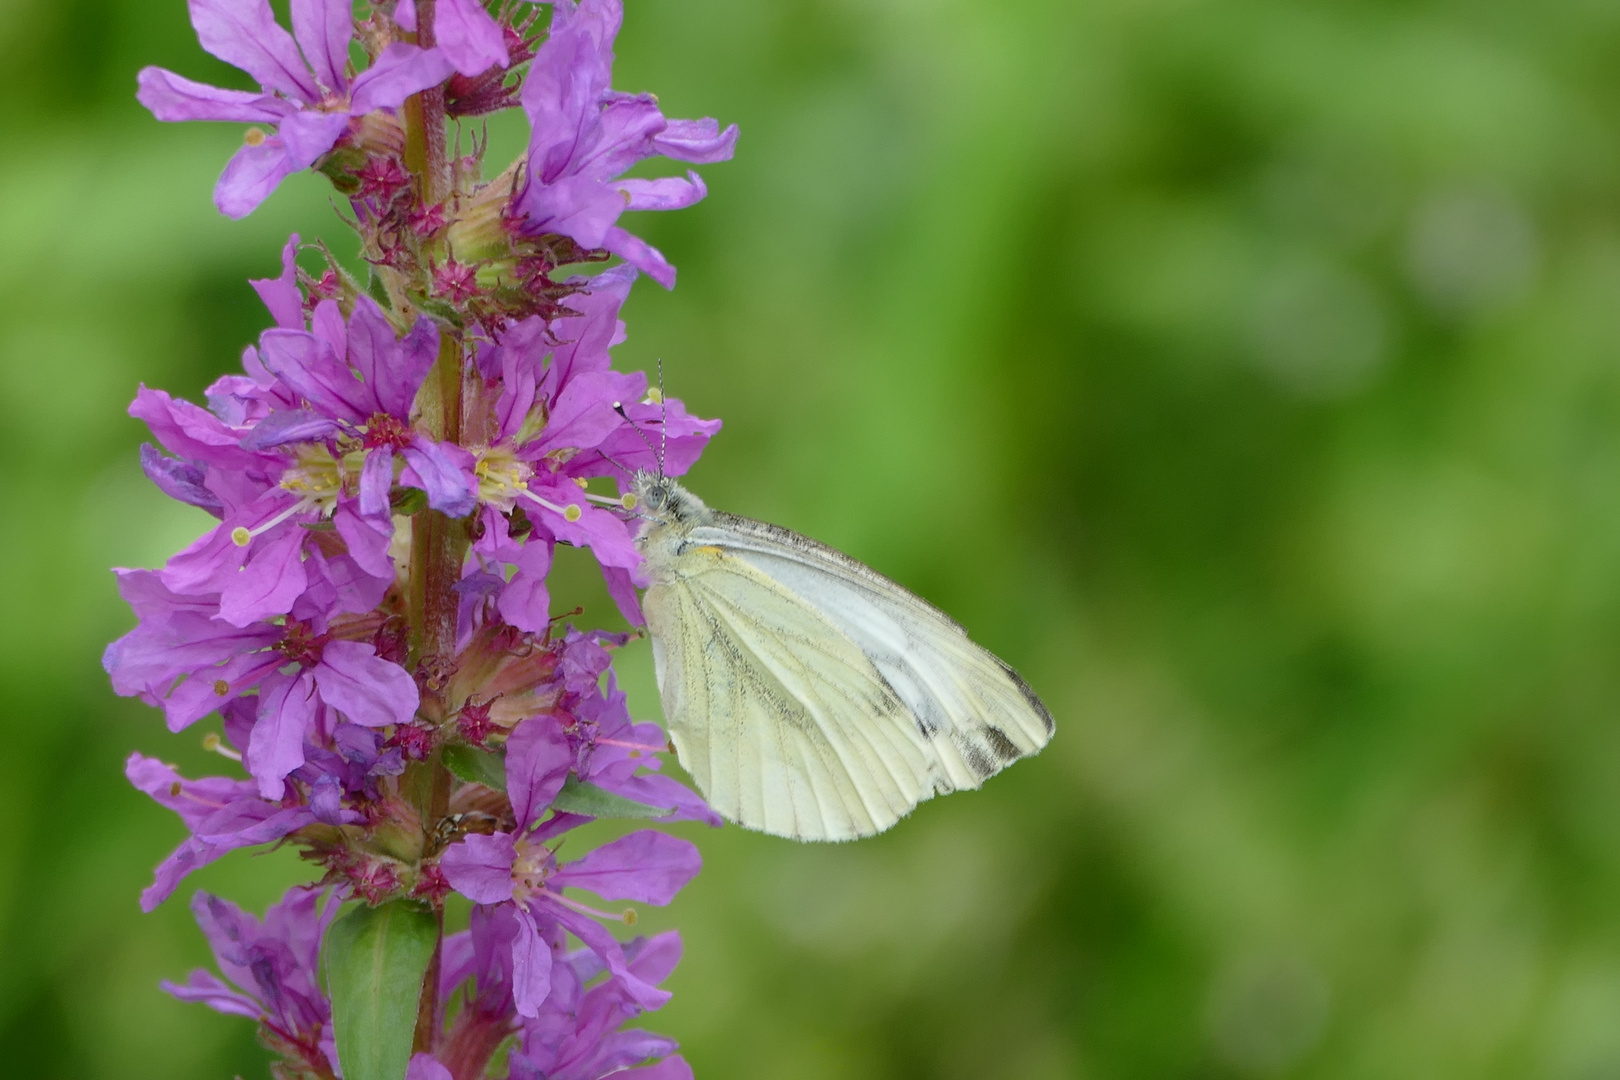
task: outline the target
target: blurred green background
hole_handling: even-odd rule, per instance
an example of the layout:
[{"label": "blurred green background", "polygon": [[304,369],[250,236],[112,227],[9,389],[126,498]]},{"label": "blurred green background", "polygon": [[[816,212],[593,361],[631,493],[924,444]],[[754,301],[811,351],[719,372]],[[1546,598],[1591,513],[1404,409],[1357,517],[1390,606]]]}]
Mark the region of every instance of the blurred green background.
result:
[{"label": "blurred green background", "polygon": [[[930,803],[887,836],[851,846],[806,847],[732,830],[695,830],[707,867],[665,918],[689,943],[670,1007],[648,1025],[675,1034],[704,1078],[1620,1078],[1620,59],[1620,5],[1608,0],[630,0],[617,85],[657,91],[668,113],[741,122],[738,160],[704,170],[712,197],[698,208],[635,223],[682,268],[673,295],[643,282],[630,304],[626,365],[663,360],[671,390],[728,425],[692,477],[710,503],[798,528],[870,562],[938,602],[1029,677],[1059,720],[1053,746],[974,793]],[[289,230],[347,245],[315,177],[299,177],[244,223],[218,218],[208,193],[240,130],[158,125],[133,102],[134,71],[149,62],[218,82],[241,78],[200,53],[179,0],[0,1],[0,746],[0,1052],[7,1076],[85,1079],[265,1077],[249,1024],[170,1001],[154,984],[207,959],[182,897],[143,917],[135,898],[181,826],[123,783],[120,760],[135,748],[199,769],[224,764],[106,688],[98,653],[130,624],[106,566],[155,564],[203,524],[146,485],[133,453],[144,431],[122,413],[139,380],[194,397],[267,322],[244,279],[270,275]],[[258,908],[303,874],[288,856],[236,855],[192,880]],[[625,661],[640,714],[656,714],[645,651]]]}]

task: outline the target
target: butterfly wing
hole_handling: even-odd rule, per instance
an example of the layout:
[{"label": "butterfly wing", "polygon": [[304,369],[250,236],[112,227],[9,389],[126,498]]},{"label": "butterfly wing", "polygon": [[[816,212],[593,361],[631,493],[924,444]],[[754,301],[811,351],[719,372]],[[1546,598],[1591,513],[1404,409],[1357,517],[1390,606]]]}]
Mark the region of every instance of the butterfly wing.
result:
[{"label": "butterfly wing", "polygon": [[801,840],[841,840],[870,835],[888,828],[935,788],[927,748],[916,735],[904,705],[857,646],[815,610],[760,572],[711,546],[684,553],[676,573],[649,588],[643,599],[666,717],[677,755],[713,807],[723,816],[749,828]]},{"label": "butterfly wing", "polygon": [[778,526],[717,512],[710,523],[691,532],[691,543],[712,543],[796,594],[856,644],[904,704],[918,732],[933,750],[937,793],[981,786],[984,780],[1017,759],[1037,752],[1050,740],[1054,727],[1049,711],[1020,676],[996,656],[973,642],[958,623],[908,590],[838,550]]},{"label": "butterfly wing", "polygon": [[1051,716],[1015,672],[972,642],[950,618],[891,581],[838,551],[776,526],[718,513],[689,532],[673,572],[652,587],[644,600],[667,718],[680,758],[718,812],[746,827],[800,839],[846,839],[882,831],[932,794],[979,786],[988,775],[1045,745],[1052,731]]}]

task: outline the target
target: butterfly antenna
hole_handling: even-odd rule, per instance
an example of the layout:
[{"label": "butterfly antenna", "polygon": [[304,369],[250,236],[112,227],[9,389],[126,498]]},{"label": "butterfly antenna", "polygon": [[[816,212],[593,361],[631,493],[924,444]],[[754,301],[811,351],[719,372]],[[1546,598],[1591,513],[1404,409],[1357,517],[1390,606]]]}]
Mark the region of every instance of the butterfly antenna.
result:
[{"label": "butterfly antenna", "polygon": [[661,431],[660,446],[657,458],[660,479],[663,479],[664,471],[665,454],[667,450],[667,397],[665,393],[662,361],[660,357],[657,362],[659,399],[661,411],[660,427]]},{"label": "butterfly antenna", "polygon": [[646,434],[634,420],[628,417],[626,410],[621,402],[615,401],[612,406],[615,412],[628,422],[658,461],[660,476],[662,476],[662,459],[658,449],[653,444]]}]

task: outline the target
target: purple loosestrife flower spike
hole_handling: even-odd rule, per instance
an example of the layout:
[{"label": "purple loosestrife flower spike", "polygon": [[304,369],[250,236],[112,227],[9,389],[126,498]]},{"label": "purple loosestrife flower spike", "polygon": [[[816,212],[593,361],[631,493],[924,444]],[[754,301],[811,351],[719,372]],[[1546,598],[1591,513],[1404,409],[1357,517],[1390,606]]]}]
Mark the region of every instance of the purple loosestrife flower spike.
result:
[{"label": "purple loosestrife flower spike", "polygon": [[[625,171],[651,156],[702,164],[730,157],[737,129],[664,118],[654,98],[611,89],[620,0],[555,0],[547,30],[532,8],[473,0],[377,0],[356,20],[350,0],[288,0],[290,29],[277,25],[268,0],[187,0],[202,46],[258,81],[256,92],[214,88],[155,67],[140,72],[138,98],[161,120],[221,120],[255,125],[218,182],[215,204],[232,218],[251,212],[290,172],[315,166],[348,202],[368,281],[295,233],[281,249],[279,274],[251,282],[273,322],[196,404],[142,386],[129,410],[152,430],[140,466],[160,491],[213,517],[212,528],[156,569],[118,569],[118,587],[137,621],[102,657],[115,691],[160,708],[174,733],[219,716],[202,745],[227,759],[225,775],[186,779],[170,764],[136,753],[125,764],[129,782],[178,815],[187,832],[140,897],[151,911],[191,872],[238,848],[286,843],[322,869],[318,885],[292,890],[260,919],[204,893],[192,905],[218,966],[163,987],[178,998],[256,1020],[279,1077],[365,1079],[362,1063],[338,1061],[333,1035],[356,1000],[322,993],[322,940],[342,909],[426,903],[442,916],[451,891],[473,901],[468,931],[440,937],[436,973],[385,1033],[408,1080],[691,1079],[674,1040],[625,1025],[670,997],[661,987],[682,952],[675,932],[621,942],[604,924],[635,919],[575,900],[576,888],[613,902],[667,905],[701,867],[694,845],[649,828],[560,857],[561,838],[599,813],[721,823],[701,797],[663,771],[664,731],[633,719],[611,661],[631,635],[572,627],[551,616],[548,581],[558,543],[589,549],[624,615],[640,623],[633,499],[623,494],[638,469],[682,475],[720,427],[612,365],[625,300],[640,273],[672,286],[674,267],[618,224],[624,210],[680,208],[705,196],[698,176],[625,180]],[[465,156],[445,145],[445,121],[521,105],[533,128],[524,154],[498,175],[485,174],[483,139]],[[622,263],[586,277],[559,271],[616,256]],[[300,251],[327,261],[318,273],[299,266]]]}]

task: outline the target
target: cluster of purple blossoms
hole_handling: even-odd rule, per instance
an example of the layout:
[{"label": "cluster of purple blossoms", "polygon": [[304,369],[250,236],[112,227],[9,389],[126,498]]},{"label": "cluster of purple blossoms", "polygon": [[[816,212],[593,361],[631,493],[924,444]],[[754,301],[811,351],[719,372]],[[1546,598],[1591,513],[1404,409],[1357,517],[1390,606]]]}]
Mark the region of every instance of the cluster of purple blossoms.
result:
[{"label": "cluster of purple blossoms", "polygon": [[[547,583],[557,543],[590,549],[623,615],[640,624],[632,472],[684,473],[719,428],[610,362],[625,332],[618,313],[639,272],[672,287],[674,267],[618,223],[625,210],[684,208],[706,195],[698,175],[622,179],[629,167],[650,157],[705,164],[731,157],[736,128],[663,117],[655,98],[610,87],[620,0],[372,0],[290,0],[291,32],[278,25],[267,0],[187,0],[202,47],[253,76],[260,91],[221,90],[154,67],[140,72],[138,98],[161,120],[219,120],[254,124],[218,182],[214,201],[231,218],[251,213],[287,175],[310,167],[329,178],[351,208],[366,280],[294,235],[283,250],[280,276],[252,282],[274,323],[197,405],[142,386],[130,410],[154,435],[140,453],[145,472],[165,494],[210,513],[219,523],[158,569],[118,570],[119,588],[139,620],[104,656],[115,690],[162,709],[171,732],[220,717],[203,743],[236,763],[237,775],[187,779],[165,762],[133,754],[128,779],[181,818],[189,832],[141,897],[148,911],[168,898],[188,873],[239,847],[290,843],[325,873],[257,918],[204,893],[192,903],[224,978],[199,970],[170,993],[256,1020],[281,1078],[588,1080],[627,1070],[648,1080],[691,1076],[671,1040],[624,1024],[669,998],[659,987],[681,954],[678,934],[623,940],[607,927],[634,918],[578,899],[666,905],[700,867],[692,844],[651,828],[560,860],[561,836],[599,817],[720,822],[697,795],[661,771],[662,729],[632,720],[610,665],[629,635],[575,629],[551,613]],[[338,939],[368,941],[366,959],[421,987],[392,1022],[345,999]],[[532,126],[526,153],[486,178],[481,143],[465,157],[446,132],[458,119],[521,107]],[[446,900],[457,893],[471,905],[468,929],[445,933]],[[415,949],[397,926],[429,926],[429,948]]]}]

